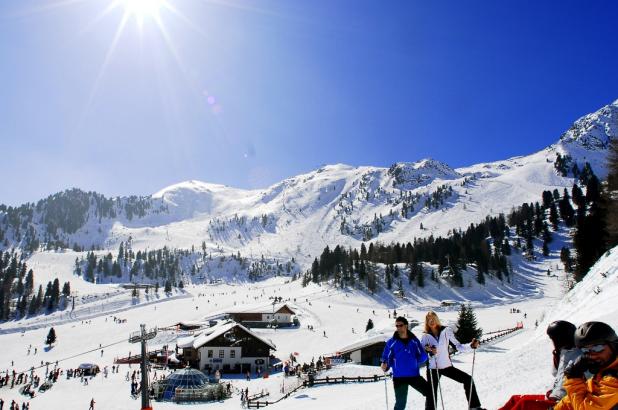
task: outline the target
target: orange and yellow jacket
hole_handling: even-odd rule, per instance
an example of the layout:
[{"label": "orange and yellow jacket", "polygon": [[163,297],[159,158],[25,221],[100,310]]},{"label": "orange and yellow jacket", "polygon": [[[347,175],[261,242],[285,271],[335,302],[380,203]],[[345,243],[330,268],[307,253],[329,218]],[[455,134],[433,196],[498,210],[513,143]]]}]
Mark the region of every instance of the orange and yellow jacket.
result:
[{"label": "orange and yellow jacket", "polygon": [[618,407],[618,357],[614,362],[597,373],[591,378],[587,380],[582,378],[565,379],[564,386],[567,395],[554,407],[554,410],[610,410]]}]

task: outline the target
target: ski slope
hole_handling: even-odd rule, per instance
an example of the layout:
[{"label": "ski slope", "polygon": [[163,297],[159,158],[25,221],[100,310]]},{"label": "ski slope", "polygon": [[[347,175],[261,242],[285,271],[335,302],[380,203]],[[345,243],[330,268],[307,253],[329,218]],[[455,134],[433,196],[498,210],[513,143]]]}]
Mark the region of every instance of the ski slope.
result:
[{"label": "ski slope", "polygon": [[[43,343],[49,328],[44,327],[20,331],[24,323],[2,324],[0,330],[11,332],[1,335],[0,369],[10,371],[13,360],[17,371],[58,360],[61,368],[75,367],[84,362],[93,362],[111,368],[114,357],[138,351],[138,346],[127,343],[128,334],[139,329],[139,324],[144,323],[149,327],[170,325],[181,320],[200,320],[233,306],[269,304],[268,296],[284,296],[299,311],[300,329],[256,330],[260,335],[273,341],[277,347],[276,356],[285,359],[292,352],[298,352],[300,363],[333,352],[360,339],[369,318],[374,321],[375,331],[390,334],[393,330],[392,309],[421,322],[429,309],[435,309],[446,323],[456,321],[457,309],[440,307],[439,289],[428,290],[422,300],[397,304],[397,300],[383,302],[366,294],[313,285],[303,288],[299,283],[280,277],[253,284],[237,284],[199,285],[188,287],[183,297],[162,299],[153,304],[139,304],[118,313],[89,317],[84,311],[78,312],[67,322],[55,326],[59,342],[48,352]],[[545,275],[545,269],[557,261],[548,261],[531,274],[540,293],[506,298],[476,295],[475,309],[480,326],[486,331],[512,327],[519,321],[524,321],[525,329],[495,343],[481,347],[476,355],[475,379],[483,405],[493,410],[514,393],[544,393],[551,382],[551,344],[543,332],[548,323],[559,318],[572,320],[577,324],[589,320],[603,320],[618,327],[618,307],[612,302],[618,294],[618,249],[614,248],[596,264],[585,279],[565,296],[562,271],[555,271],[557,277]],[[61,379],[53,388],[31,400],[31,409],[85,409],[92,397],[97,403],[97,409],[124,409],[139,408],[139,402],[129,396],[130,385],[124,378],[129,367],[122,365],[119,374],[97,375],[86,387],[75,379]],[[338,385],[302,389],[273,408],[315,409],[319,408],[370,409],[385,408],[384,382]],[[235,388],[249,388],[250,393],[267,389],[276,400],[282,384],[295,382],[276,373],[267,379],[230,379]],[[463,387],[445,379],[442,385],[445,408],[455,410],[466,408]],[[330,375],[372,375],[380,372],[378,368],[369,366],[341,365],[332,369]],[[230,400],[198,406],[207,408],[235,409],[240,407],[239,395],[234,395]],[[472,354],[454,356],[455,366],[470,372]],[[161,333],[149,346],[155,348],[175,340],[174,333]],[[24,402],[17,390],[0,388],[0,397],[9,402],[14,399]],[[424,401],[417,393],[409,392],[409,408],[419,408]],[[176,404],[154,402],[155,409],[175,409]],[[392,406],[394,395],[389,381],[386,388]],[[27,354],[29,344],[38,349],[37,354]],[[512,307],[520,309],[521,314],[508,313]],[[113,320],[113,315],[127,321],[119,324]],[[35,370],[40,376],[45,367]],[[536,320],[540,323],[538,329],[533,328]],[[602,290],[597,295],[593,290],[598,287]],[[315,331],[308,330],[306,325],[312,325]]]}]

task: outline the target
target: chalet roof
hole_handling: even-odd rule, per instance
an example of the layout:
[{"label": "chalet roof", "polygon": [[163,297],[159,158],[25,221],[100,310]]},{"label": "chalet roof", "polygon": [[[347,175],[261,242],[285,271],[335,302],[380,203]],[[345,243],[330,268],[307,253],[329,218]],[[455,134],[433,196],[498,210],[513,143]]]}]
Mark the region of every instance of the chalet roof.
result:
[{"label": "chalet roof", "polygon": [[271,349],[276,350],[276,346],[271,341],[260,336],[250,330],[242,325],[233,321],[228,321],[226,322],[222,322],[199,333],[193,336],[178,339],[177,343],[179,348],[190,348],[197,349],[214,339],[224,334],[235,327],[239,327],[251,336],[269,346]]},{"label": "chalet roof", "polygon": [[351,344],[348,345],[341,348],[336,352],[339,354],[344,354],[348,353],[379,343],[386,342],[391,336],[384,334],[380,333],[373,336],[365,337],[359,339]]},{"label": "chalet roof", "polygon": [[288,303],[275,303],[273,309],[273,304],[261,305],[252,305],[254,306],[240,305],[226,310],[226,313],[232,314],[247,313],[254,313],[267,314],[278,313],[283,309],[287,308],[291,313],[291,314],[295,314],[294,308],[293,310]]},{"label": "chalet roof", "polygon": [[182,328],[197,328],[202,327],[207,325],[207,322],[199,321],[192,321],[184,320],[176,323],[176,326],[178,326]]}]

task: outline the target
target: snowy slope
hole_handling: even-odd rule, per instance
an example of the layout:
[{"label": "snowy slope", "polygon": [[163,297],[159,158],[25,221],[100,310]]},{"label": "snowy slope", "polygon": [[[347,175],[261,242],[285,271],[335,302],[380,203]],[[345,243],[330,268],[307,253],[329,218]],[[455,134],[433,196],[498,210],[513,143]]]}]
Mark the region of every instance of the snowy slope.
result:
[{"label": "snowy slope", "polygon": [[[375,322],[375,331],[389,335],[393,330],[392,309],[421,322],[428,309],[435,309],[447,324],[457,318],[457,308],[441,308],[436,288],[422,300],[412,302],[374,299],[366,294],[313,285],[304,288],[297,282],[286,282],[286,278],[275,278],[255,284],[189,286],[187,297],[145,305],[139,305],[112,315],[127,320],[125,324],[113,322],[111,313],[90,317],[86,311],[80,311],[66,323],[55,326],[59,341],[49,352],[42,345],[48,328],[29,329],[23,334],[15,332],[0,335],[0,369],[11,369],[11,359],[15,362],[15,370],[28,370],[32,365],[40,376],[45,369],[40,363],[59,361],[61,368],[73,367],[83,362],[93,362],[111,368],[113,358],[137,351],[137,347],[127,342],[128,333],[137,330],[139,323],[162,327],[181,321],[200,321],[223,310],[262,303],[268,307],[269,297],[280,295],[291,300],[298,311],[302,326],[298,329],[256,330],[261,336],[272,340],[277,347],[275,355],[285,360],[291,352],[298,352],[300,361],[308,361],[322,354],[335,352],[357,341],[369,317]],[[549,321],[559,318],[571,320],[577,324],[589,320],[605,320],[618,327],[617,306],[612,302],[618,295],[618,249],[614,248],[594,266],[584,280],[564,297],[562,271],[557,271],[558,277],[544,275],[544,269],[556,264],[556,259],[539,263],[532,278],[540,292],[534,295],[503,299],[488,297],[478,301],[475,308],[479,324],[486,332],[511,327],[518,321],[524,321],[524,330],[500,341],[480,348],[475,358],[475,378],[483,404],[490,409],[498,408],[513,393],[544,393],[551,382],[551,344],[543,332]],[[135,369],[122,366],[119,374],[111,374],[106,378],[99,375],[86,386],[75,380],[62,379],[50,390],[31,400],[31,409],[84,408],[94,396],[98,408],[124,410],[137,407],[140,403],[129,396],[129,382],[125,381],[125,373]],[[373,383],[325,386],[302,390],[272,408],[316,409],[320,408],[365,409],[385,408],[385,384]],[[252,393],[264,389],[270,392],[272,400],[278,398],[281,386],[295,384],[295,379],[285,379],[279,372],[266,379],[254,379],[249,382],[229,376],[235,388],[249,388]],[[463,389],[457,384],[445,379],[442,385],[446,410],[466,409]],[[351,376],[380,374],[378,367],[343,365],[326,374]],[[472,354],[454,355],[454,364],[468,373],[471,368]],[[175,332],[161,332],[151,344],[151,348],[176,341]],[[225,409],[239,408],[239,398],[236,394],[231,400],[205,406]],[[25,400],[15,389],[1,388],[0,395],[4,400]],[[420,408],[424,402],[418,394],[409,392],[408,408]],[[176,409],[178,405],[171,403],[154,403],[155,409]],[[391,406],[394,398],[391,385],[387,382],[386,389]],[[30,344],[38,349],[37,354],[27,352]],[[0,326],[4,330],[18,324],[12,323]],[[520,309],[520,314],[509,313],[512,307]],[[602,291],[597,295],[592,291],[597,287]],[[538,320],[540,324],[536,331],[533,323]],[[307,325],[312,325],[315,331],[308,330]]]}]

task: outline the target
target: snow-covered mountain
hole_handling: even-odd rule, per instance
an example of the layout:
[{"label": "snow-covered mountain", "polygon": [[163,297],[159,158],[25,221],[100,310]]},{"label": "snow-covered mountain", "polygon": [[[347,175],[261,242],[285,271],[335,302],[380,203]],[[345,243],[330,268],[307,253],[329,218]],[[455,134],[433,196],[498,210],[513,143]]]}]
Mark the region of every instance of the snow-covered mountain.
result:
[{"label": "snow-covered mountain", "polygon": [[[453,229],[466,227],[490,215],[507,212],[524,202],[538,201],[543,190],[570,188],[573,184],[573,165],[582,170],[586,161],[602,179],[606,174],[605,164],[609,142],[618,135],[618,100],[579,119],[553,145],[530,155],[454,169],[444,163],[431,159],[396,163],[387,168],[369,166],[329,165],[308,173],[292,177],[264,189],[246,190],[197,181],[188,181],[169,186],[150,196],[107,199],[101,195],[75,190],[57,194],[44,200],[17,208],[0,207],[0,238],[6,247],[17,245],[34,250],[44,243],[67,247],[115,249],[131,236],[134,249],[201,246],[203,241],[209,251],[261,255],[285,259],[293,257],[303,264],[309,261],[327,245],[359,246],[362,241],[403,242],[430,235],[446,235]],[[556,163],[558,157],[566,171],[560,172]]]}]

